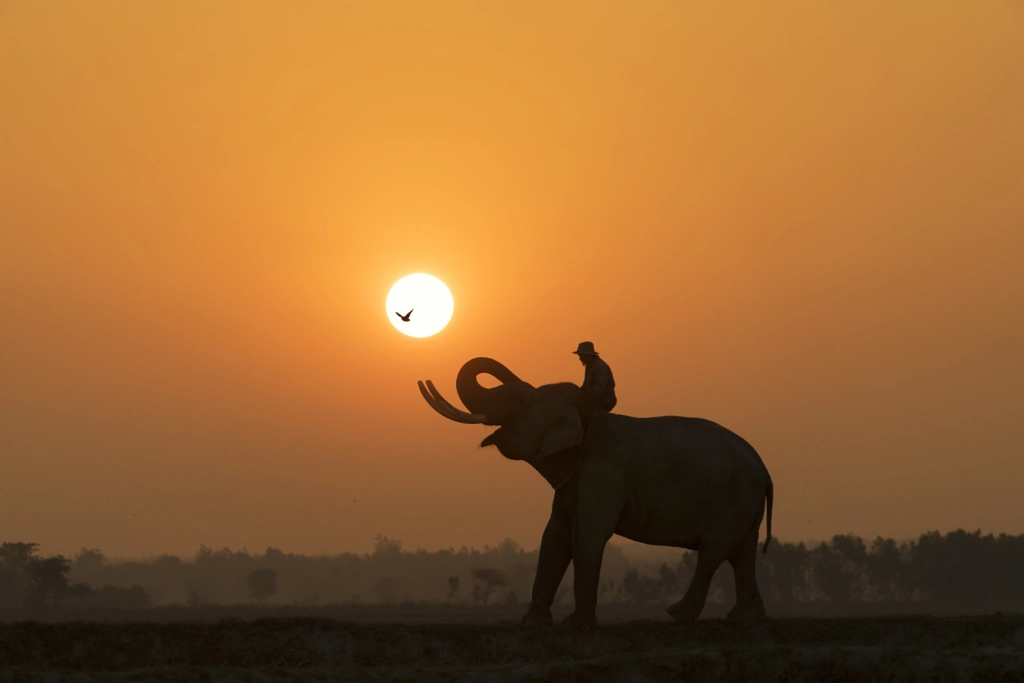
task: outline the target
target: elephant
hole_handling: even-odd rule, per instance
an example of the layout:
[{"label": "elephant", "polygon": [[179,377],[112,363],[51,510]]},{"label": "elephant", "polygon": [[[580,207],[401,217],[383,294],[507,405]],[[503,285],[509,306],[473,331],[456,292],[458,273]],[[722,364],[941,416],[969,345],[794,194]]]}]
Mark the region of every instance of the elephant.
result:
[{"label": "elephant", "polygon": [[[682,622],[695,621],[704,607],[711,579],[721,563],[728,561],[735,572],[736,601],[729,618],[761,618],[766,612],[756,582],[755,565],[761,521],[767,512],[765,553],[771,540],[773,482],[758,453],[742,438],[710,420],[673,416],[639,418],[600,411],[585,434],[574,405],[580,387],[568,382],[533,387],[496,360],[480,356],[465,363],[458,373],[455,390],[468,412],[449,404],[430,380],[417,382],[422,396],[435,411],[454,422],[499,426],[480,443],[481,447],[494,446],[507,459],[525,461],[535,468],[555,490],[550,517],[542,536],[531,602],[522,623],[529,625],[552,625],[551,604],[569,564],[573,562],[575,611],[564,620],[570,627],[584,631],[595,627],[600,568],[605,547],[613,533],[643,543],[698,551],[695,573],[683,599],[667,608],[669,615]],[[501,382],[496,387],[483,387],[477,379],[485,373]]]}]

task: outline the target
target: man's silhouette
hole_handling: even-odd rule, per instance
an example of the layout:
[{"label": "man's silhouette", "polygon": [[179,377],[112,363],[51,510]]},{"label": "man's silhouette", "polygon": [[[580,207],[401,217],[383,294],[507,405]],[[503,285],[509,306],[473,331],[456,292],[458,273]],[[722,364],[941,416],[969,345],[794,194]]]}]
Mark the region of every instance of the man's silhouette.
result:
[{"label": "man's silhouette", "polygon": [[579,344],[575,353],[585,367],[585,376],[576,405],[585,432],[597,410],[611,411],[615,406],[617,402],[614,389],[615,383],[611,369],[605,361],[600,358],[592,342],[584,341]]}]

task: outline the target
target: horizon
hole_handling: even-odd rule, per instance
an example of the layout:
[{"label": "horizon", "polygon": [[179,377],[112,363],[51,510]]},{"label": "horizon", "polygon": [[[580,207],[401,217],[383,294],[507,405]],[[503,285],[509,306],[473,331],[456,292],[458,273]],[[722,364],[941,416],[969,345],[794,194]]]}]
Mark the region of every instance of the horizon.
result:
[{"label": "horizon", "polygon": [[[95,547],[82,547],[71,553],[50,553],[42,544],[36,543],[36,555],[40,557],[61,555],[72,561],[81,553],[98,552],[109,562],[149,562],[165,556],[174,556],[186,561],[193,559],[205,550],[214,553],[225,551],[246,554],[252,557],[263,555],[272,550],[288,555],[313,558],[352,555],[371,558],[377,551],[376,546],[379,540],[397,544],[398,553],[408,554],[453,552],[460,555],[464,550],[471,553],[484,553],[496,551],[509,542],[516,546],[519,552],[534,553],[539,550],[539,543],[535,546],[524,545],[514,538],[507,537],[495,544],[485,544],[480,547],[462,544],[431,548],[406,546],[400,539],[392,538],[384,534],[378,534],[368,551],[341,550],[307,553],[295,552],[283,547],[268,546],[262,550],[243,547],[233,548],[229,546],[215,547],[200,542],[192,553],[174,553],[164,552],[138,556],[110,555]],[[647,544],[613,534],[608,544],[616,547],[628,555],[673,556],[680,553],[696,552],[677,547]],[[852,534],[864,541],[870,553],[873,542],[878,539],[895,541],[898,545],[917,543],[925,535],[937,533],[943,536],[954,533],[980,534],[984,537],[1016,536],[1006,532],[981,529],[972,530],[959,528],[947,531],[929,530],[912,537],[888,538],[880,536],[864,537]],[[809,549],[832,542],[834,536],[845,536],[849,534],[838,534],[822,539],[796,539],[778,538],[773,533],[772,546],[784,544],[804,545]],[[0,539],[0,542],[33,543],[25,540]]]},{"label": "horizon", "polygon": [[[458,369],[472,357],[491,356],[533,385],[584,379],[573,348],[590,339],[614,371],[619,414],[701,416],[731,429],[756,448],[775,482],[773,537],[826,540],[837,534],[912,539],[932,530],[1024,534],[1024,353],[1024,4],[863,3],[849,6],[783,3],[766,7],[530,3],[354,4],[150,4],[104,0],[85,4],[0,3],[0,496],[0,535],[70,557],[85,547],[117,557],[189,556],[197,547],[283,548],[306,555],[369,551],[379,531],[422,548],[479,547],[505,537],[536,548],[551,508],[552,488],[528,466],[477,446],[490,429],[444,421],[423,402],[415,382],[429,379],[453,402]],[[450,288],[455,311],[445,329],[425,339],[401,335],[383,309],[390,287],[412,272],[434,275]]]}]

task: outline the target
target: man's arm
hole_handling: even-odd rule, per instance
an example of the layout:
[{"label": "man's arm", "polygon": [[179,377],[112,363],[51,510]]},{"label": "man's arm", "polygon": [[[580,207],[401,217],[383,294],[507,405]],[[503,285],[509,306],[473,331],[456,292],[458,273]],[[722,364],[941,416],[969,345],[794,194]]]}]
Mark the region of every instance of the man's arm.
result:
[{"label": "man's arm", "polygon": [[596,361],[591,376],[592,381],[589,386],[584,387],[596,395],[600,396],[608,389],[610,377],[609,367],[602,361]]}]

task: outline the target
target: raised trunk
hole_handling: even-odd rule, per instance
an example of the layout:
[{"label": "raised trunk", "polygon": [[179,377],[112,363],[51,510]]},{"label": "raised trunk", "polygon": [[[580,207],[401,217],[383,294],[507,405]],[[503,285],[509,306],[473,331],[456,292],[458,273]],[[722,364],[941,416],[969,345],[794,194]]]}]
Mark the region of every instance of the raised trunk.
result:
[{"label": "raised trunk", "polygon": [[497,397],[494,393],[496,388],[486,388],[480,385],[476,377],[481,374],[490,374],[504,384],[518,383],[525,384],[513,373],[507,368],[496,360],[485,357],[477,357],[466,362],[459,371],[456,382],[456,387],[459,398],[471,413],[482,413],[492,415],[497,412],[502,412],[501,407],[494,404]]}]

